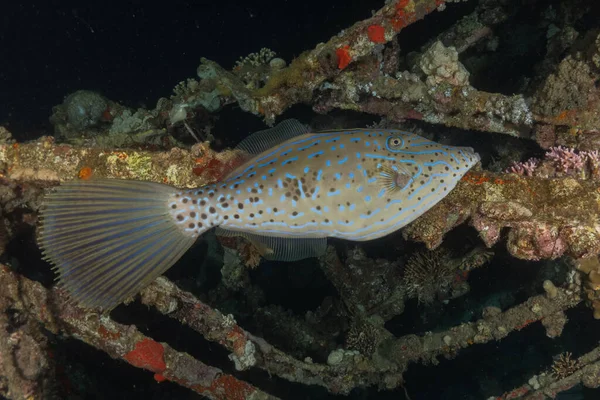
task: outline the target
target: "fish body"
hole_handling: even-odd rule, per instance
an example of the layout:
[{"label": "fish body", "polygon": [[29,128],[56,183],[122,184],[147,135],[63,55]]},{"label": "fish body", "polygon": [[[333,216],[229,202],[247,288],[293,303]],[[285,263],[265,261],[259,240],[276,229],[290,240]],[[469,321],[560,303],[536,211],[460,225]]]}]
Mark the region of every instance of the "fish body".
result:
[{"label": "fish body", "polygon": [[170,204],[174,217],[188,235],[196,237],[207,228],[218,225],[228,230],[280,237],[334,237],[356,241],[376,239],[399,229],[416,219],[445,196],[459,180],[480,158],[472,149],[441,145],[411,133],[394,130],[351,130],[346,131],[304,135],[287,141],[258,155],[238,168],[224,182],[178,193]]},{"label": "fish body", "polygon": [[218,234],[243,236],[255,244],[268,259],[294,260],[323,253],[327,236],[357,241],[372,240],[394,232],[416,219],[443,198],[469,169],[480,160],[471,148],[447,146],[433,142],[414,134],[395,130],[353,130],[319,133],[305,133],[293,122],[283,122],[286,139],[273,145],[281,128],[276,127],[247,139],[241,148],[253,153],[253,157],[230,173],[222,182],[188,190],[178,190],[169,186],[138,181],[107,180],[67,183],[46,198],[42,214],[42,227],[39,242],[47,258],[58,270],[60,282],[85,306],[112,308],[125,298],[134,294],[171,266],[203,232],[218,226]]}]

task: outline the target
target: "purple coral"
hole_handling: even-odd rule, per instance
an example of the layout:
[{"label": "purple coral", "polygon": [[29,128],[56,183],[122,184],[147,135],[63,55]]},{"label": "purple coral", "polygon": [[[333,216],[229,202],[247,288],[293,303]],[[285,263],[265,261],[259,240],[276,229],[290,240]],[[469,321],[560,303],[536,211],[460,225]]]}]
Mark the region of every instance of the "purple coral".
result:
[{"label": "purple coral", "polygon": [[552,147],[546,154],[546,158],[553,161],[558,171],[565,173],[580,171],[585,167],[586,159],[586,155],[582,153],[581,154],[577,154],[574,149],[559,146],[557,147]]},{"label": "purple coral", "polygon": [[532,176],[536,168],[539,164],[540,160],[535,158],[531,158],[524,162],[515,162],[509,167],[504,171],[507,173],[511,173],[528,176]]}]

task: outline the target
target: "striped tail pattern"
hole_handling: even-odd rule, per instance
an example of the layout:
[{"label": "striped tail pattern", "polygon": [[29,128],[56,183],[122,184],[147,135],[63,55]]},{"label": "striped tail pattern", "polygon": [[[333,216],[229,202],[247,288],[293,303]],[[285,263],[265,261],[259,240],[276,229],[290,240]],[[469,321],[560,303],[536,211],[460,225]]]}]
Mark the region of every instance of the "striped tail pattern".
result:
[{"label": "striped tail pattern", "polygon": [[58,280],[78,303],[85,307],[110,310],[126,299],[134,295],[173,265],[192,245],[196,239],[185,234],[169,211],[168,203],[172,200],[178,190],[167,185],[129,180],[106,179],[102,180],[65,182],[45,197],[41,212],[41,227],[38,237],[38,242],[46,260],[50,262],[58,275]]}]

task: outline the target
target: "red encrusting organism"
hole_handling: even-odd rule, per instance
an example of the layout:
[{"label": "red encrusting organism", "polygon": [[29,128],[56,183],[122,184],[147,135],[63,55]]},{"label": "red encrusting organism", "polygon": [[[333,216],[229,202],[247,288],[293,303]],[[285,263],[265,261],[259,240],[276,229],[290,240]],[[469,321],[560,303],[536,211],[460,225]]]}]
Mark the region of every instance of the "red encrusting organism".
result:
[{"label": "red encrusting organism", "polygon": [[349,45],[343,45],[345,46],[341,47],[336,50],[336,54],[338,58],[338,68],[340,69],[344,69],[349,65],[352,60],[352,59],[349,53],[350,47]]},{"label": "red encrusting organism", "polygon": [[385,30],[383,26],[374,24],[368,27],[367,31],[369,39],[373,42],[376,43],[384,43],[386,42],[385,35]]},{"label": "red encrusting organism", "polygon": [[164,347],[159,342],[146,338],[136,343],[136,344],[134,349],[124,355],[124,359],[131,364],[137,367],[149,370],[158,374],[162,373],[166,368],[166,364],[164,360]]}]

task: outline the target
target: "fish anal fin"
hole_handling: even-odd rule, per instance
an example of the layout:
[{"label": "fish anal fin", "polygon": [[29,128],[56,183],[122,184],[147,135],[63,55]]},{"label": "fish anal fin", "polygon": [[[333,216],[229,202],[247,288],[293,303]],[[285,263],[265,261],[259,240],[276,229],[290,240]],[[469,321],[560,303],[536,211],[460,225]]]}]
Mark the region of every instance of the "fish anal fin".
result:
[{"label": "fish anal fin", "polygon": [[295,261],[311,257],[317,257],[323,255],[326,250],[327,242],[326,238],[295,238],[267,236],[246,232],[229,230],[219,227],[216,230],[216,235],[228,237],[237,236],[242,237],[249,241],[257,250],[262,257],[268,260],[285,261]]}]

